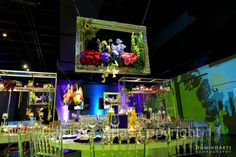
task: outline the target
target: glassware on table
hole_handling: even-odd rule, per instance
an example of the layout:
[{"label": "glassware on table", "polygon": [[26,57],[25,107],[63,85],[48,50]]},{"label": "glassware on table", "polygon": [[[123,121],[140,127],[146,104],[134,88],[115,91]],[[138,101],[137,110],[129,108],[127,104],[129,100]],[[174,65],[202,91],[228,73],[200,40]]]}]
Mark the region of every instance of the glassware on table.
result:
[{"label": "glassware on table", "polygon": [[110,121],[111,127],[117,129],[120,123],[119,119],[119,115],[115,114],[116,115],[111,115],[110,117]]},{"label": "glassware on table", "polygon": [[67,122],[65,120],[61,120],[60,122],[59,129],[64,135],[66,132],[66,126]]},{"label": "glassware on table", "polygon": [[2,127],[0,131],[1,133],[3,131],[5,133],[8,131],[7,128],[6,120],[8,119],[8,113],[3,113],[2,115],[3,123]]},{"label": "glassware on table", "polygon": [[72,120],[68,120],[66,126],[66,130],[67,134],[74,134],[74,121]]},{"label": "glassware on table", "polygon": [[99,130],[100,134],[104,128],[105,128],[107,120],[106,122],[106,115],[99,115],[98,118],[97,126]]},{"label": "glassware on table", "polygon": [[75,121],[76,121],[77,116],[76,113],[72,113],[71,116],[72,120]]},{"label": "glassware on table", "polygon": [[8,113],[3,113],[2,116],[3,121],[4,119],[3,126],[6,126],[6,121],[8,118]]},{"label": "glassware on table", "polygon": [[95,127],[96,127],[97,123],[97,117],[95,116],[90,116],[88,119],[88,123],[89,129],[90,127],[93,131]]},{"label": "glassware on table", "polygon": [[142,119],[144,117],[143,113],[136,113],[137,117],[138,120]]},{"label": "glassware on table", "polygon": [[43,119],[42,119],[44,115],[44,113],[43,112],[39,112],[39,118],[40,122],[43,122]]},{"label": "glassware on table", "polygon": [[88,135],[87,132],[88,134],[87,130],[88,132],[88,127],[87,123],[81,123],[80,126],[81,135],[81,139],[87,139]]},{"label": "glassware on table", "polygon": [[113,115],[111,115],[110,118],[110,122],[111,128],[114,128],[116,130],[111,130],[111,138],[116,137],[118,132],[119,132],[118,128],[120,123],[119,119],[119,115],[117,114]]},{"label": "glassware on table", "polygon": [[29,115],[29,117],[31,125],[33,125],[34,121],[34,113],[31,112]]},{"label": "glassware on table", "polygon": [[107,110],[107,120],[109,121],[110,116],[115,114],[114,108],[110,107],[112,108],[109,108],[108,112]]}]

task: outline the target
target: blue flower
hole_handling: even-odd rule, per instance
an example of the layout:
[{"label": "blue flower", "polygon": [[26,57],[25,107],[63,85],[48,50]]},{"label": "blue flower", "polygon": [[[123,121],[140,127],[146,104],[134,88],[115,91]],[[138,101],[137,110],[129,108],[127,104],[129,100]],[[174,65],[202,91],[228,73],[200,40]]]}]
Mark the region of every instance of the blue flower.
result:
[{"label": "blue flower", "polygon": [[101,56],[102,61],[105,62],[109,62],[110,56],[111,55],[107,52],[103,52]]},{"label": "blue flower", "polygon": [[104,46],[103,48],[103,52],[108,52],[109,50],[107,46]]},{"label": "blue flower", "polygon": [[117,50],[113,50],[115,51],[112,51],[112,56],[113,56],[115,60],[120,58],[120,54]]}]

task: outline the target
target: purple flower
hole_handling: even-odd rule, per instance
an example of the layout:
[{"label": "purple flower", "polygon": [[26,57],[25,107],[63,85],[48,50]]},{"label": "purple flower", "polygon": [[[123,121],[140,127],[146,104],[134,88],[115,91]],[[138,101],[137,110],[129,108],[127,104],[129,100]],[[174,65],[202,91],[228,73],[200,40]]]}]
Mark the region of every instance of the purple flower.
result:
[{"label": "purple flower", "polygon": [[120,53],[120,55],[123,51],[124,53],[124,49],[127,47],[123,44],[121,44],[115,45],[113,44],[111,45],[112,51],[116,51]]},{"label": "purple flower", "polygon": [[126,47],[126,45],[122,44],[121,43],[119,48],[121,48],[119,50],[123,52],[124,52],[124,50]]},{"label": "purple flower", "polygon": [[85,56],[85,52],[83,51],[81,51],[80,54],[80,58],[83,58]]},{"label": "purple flower", "polygon": [[108,62],[110,57],[110,54],[107,52],[103,52],[101,56],[102,61],[104,62]]}]

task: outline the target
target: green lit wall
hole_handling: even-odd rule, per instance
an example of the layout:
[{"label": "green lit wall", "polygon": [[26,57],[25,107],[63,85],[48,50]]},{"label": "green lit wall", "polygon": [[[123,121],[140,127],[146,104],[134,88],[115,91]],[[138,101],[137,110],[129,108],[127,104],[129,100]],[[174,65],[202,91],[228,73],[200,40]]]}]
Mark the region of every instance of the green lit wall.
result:
[{"label": "green lit wall", "polygon": [[175,78],[176,84],[178,87],[179,97],[177,97],[179,103],[179,107],[181,107],[183,116],[184,119],[193,120],[204,120],[208,122],[212,127],[217,124],[221,124],[221,130],[222,134],[236,134],[236,127],[234,124],[236,118],[235,114],[236,112],[235,108],[236,104],[236,74],[235,70],[236,64],[236,59],[234,58],[218,64],[213,65],[209,65],[202,67],[190,72],[180,75]]},{"label": "green lit wall", "polygon": [[161,93],[157,95],[152,96],[152,100],[151,98],[152,103],[150,104],[152,104],[152,108],[159,110],[160,110],[161,103],[164,101],[162,100],[164,100],[166,107],[167,112],[170,117],[176,117],[178,114],[176,98],[176,95],[174,86],[174,82],[171,82],[167,85],[166,86],[170,87],[170,91],[168,92]]}]

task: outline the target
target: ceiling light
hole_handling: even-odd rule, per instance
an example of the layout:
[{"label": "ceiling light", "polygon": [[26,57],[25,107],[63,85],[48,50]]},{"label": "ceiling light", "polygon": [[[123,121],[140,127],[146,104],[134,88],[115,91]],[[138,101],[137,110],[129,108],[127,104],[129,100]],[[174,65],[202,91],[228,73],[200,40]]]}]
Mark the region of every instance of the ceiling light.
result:
[{"label": "ceiling light", "polygon": [[5,33],[2,33],[3,38],[4,37],[7,37],[7,33],[3,32]]},{"label": "ceiling light", "polygon": [[29,68],[28,67],[27,63],[26,65],[25,63],[22,67],[25,69]]}]

